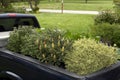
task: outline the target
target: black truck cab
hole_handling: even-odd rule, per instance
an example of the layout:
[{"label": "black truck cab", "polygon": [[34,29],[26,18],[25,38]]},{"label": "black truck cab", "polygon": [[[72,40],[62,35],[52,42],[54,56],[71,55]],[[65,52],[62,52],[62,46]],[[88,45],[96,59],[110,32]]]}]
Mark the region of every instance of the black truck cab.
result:
[{"label": "black truck cab", "polygon": [[14,28],[14,27],[18,28],[20,26],[32,26],[36,28],[40,28],[40,25],[37,19],[34,15],[28,14],[13,13],[3,13],[5,14],[0,14],[0,47],[4,47],[7,43],[7,40],[9,37],[10,30],[11,32]]},{"label": "black truck cab", "polygon": [[32,26],[37,28],[41,28],[40,27],[39,23],[34,15],[27,14],[13,13],[6,13],[4,14],[0,14],[0,32],[11,31],[12,31],[14,27],[17,27],[22,25],[22,26],[26,25],[24,26]]}]

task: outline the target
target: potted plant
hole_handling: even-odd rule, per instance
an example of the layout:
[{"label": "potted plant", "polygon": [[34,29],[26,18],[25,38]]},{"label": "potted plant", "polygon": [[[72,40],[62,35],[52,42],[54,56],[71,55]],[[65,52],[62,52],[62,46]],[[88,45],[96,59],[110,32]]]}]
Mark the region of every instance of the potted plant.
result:
[{"label": "potted plant", "polygon": [[[16,29],[12,32],[8,41],[7,48],[8,50],[28,56],[36,59],[40,61],[38,62],[41,62],[36,64],[40,66],[46,68],[44,69],[41,68],[43,73],[46,72],[46,78],[48,75],[50,79],[55,80],[97,80],[118,80],[120,77],[119,73],[120,71],[120,63],[117,59],[116,48],[109,46],[99,42],[92,39],[88,39],[84,38],[73,42],[73,41],[68,39],[65,37],[65,33],[57,29],[52,30],[50,29],[42,31],[38,29],[33,30],[32,27],[21,27],[18,29]],[[54,77],[55,78],[50,78],[50,75]],[[41,80],[49,80],[44,78],[44,79]],[[36,63],[38,61],[34,61],[33,64],[34,62]],[[51,66],[51,64],[53,65],[55,66]],[[24,60],[26,58],[25,56]],[[29,60],[28,57],[27,60]]]},{"label": "potted plant", "polygon": [[106,45],[100,42],[93,39],[88,38],[87,40],[87,38],[83,38],[83,39],[78,40],[73,43],[73,50],[70,52],[65,56],[65,60],[66,68],[70,71],[78,74],[79,75],[85,76],[87,79],[88,80],[97,80],[95,79],[100,80],[118,80],[120,75],[119,76],[119,71],[120,63],[117,59],[118,55],[116,52],[116,48],[112,47],[113,46],[108,46],[106,43]]}]

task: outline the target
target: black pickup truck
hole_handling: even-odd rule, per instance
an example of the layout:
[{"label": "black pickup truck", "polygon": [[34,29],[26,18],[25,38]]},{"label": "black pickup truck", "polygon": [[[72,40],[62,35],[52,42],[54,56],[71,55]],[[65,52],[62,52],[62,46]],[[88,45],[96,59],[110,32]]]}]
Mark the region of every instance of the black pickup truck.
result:
[{"label": "black pickup truck", "polygon": [[[71,77],[69,73],[69,76],[68,73],[61,69],[49,65],[49,68],[47,64],[42,64],[38,61],[29,57],[25,56],[15,53],[12,52],[5,49],[4,47],[7,43],[7,41],[9,37],[10,32],[12,31],[15,26],[16,28],[21,25],[25,25],[32,26],[36,28],[40,28],[40,26],[35,16],[28,14],[23,14],[11,13],[7,13],[5,14],[0,14],[0,80],[76,80],[76,79],[75,75]],[[77,78],[79,79],[79,75]]]},{"label": "black pickup truck", "polygon": [[40,28],[40,26],[35,16],[28,14],[22,14],[12,13],[9,13],[5,14],[0,14],[0,80],[119,80],[120,76],[120,62],[119,62],[113,66],[110,66],[112,67],[105,69],[107,70],[102,70],[98,72],[94,73],[90,75],[82,76],[77,75],[73,73],[71,73],[65,70],[54,66],[41,63],[35,59],[19,54],[12,52],[4,48],[6,47],[4,47],[7,43],[7,39],[8,41],[10,31],[14,30],[13,29],[13,27],[18,27],[20,25],[31,25],[37,28]]}]

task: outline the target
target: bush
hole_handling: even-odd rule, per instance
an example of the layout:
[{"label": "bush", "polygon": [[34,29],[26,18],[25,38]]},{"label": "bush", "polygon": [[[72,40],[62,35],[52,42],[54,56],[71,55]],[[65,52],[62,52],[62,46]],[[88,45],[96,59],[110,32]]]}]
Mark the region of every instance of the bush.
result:
[{"label": "bush", "polygon": [[64,61],[65,59],[66,68],[70,71],[78,74],[83,75],[89,74],[101,69],[109,66],[112,64],[116,63],[117,59],[116,57],[117,55],[115,51],[115,48],[114,48],[110,46],[109,47],[99,42],[96,42],[95,40],[83,38],[84,39],[82,39],[75,41],[72,47],[73,47],[73,50],[66,55]]},{"label": "bush", "polygon": [[26,36],[30,36],[28,35],[33,34],[32,27],[24,26],[22,27],[17,28],[19,29],[14,28],[14,32],[13,30],[10,34],[10,37],[8,41],[7,48],[12,51],[15,52],[21,52],[21,46],[23,43],[25,35]]},{"label": "bush", "polygon": [[10,50],[16,52],[18,52],[25,55],[30,56],[37,59],[41,62],[51,64],[56,66],[63,67],[64,69],[64,64],[63,59],[66,53],[71,49],[72,41],[71,41],[64,37],[65,35],[65,33],[64,32],[57,29],[47,29],[43,31],[42,31],[39,29],[37,29],[35,33],[32,29],[33,28],[25,27],[21,27],[23,28],[18,28],[18,30],[15,29],[11,34],[9,40],[7,47]]},{"label": "bush", "polygon": [[20,49],[20,53],[24,55],[29,56],[33,58],[37,59],[38,54],[39,56],[40,50],[39,51],[38,46],[36,46],[35,41],[40,37],[36,34],[33,34],[29,35],[23,36],[25,37],[21,40],[23,40],[20,46],[21,48]]},{"label": "bush", "polygon": [[116,24],[112,24],[112,25],[108,23],[101,23],[103,24],[94,25],[91,29],[91,34],[93,34],[95,36],[100,36],[100,40],[104,43],[108,43],[106,44],[114,46],[112,45],[116,44],[118,48],[119,46],[120,48],[120,40],[119,42],[120,36],[120,25]]},{"label": "bush", "polygon": [[39,58],[40,61],[43,62],[55,65],[60,67],[64,67],[64,64],[63,59],[65,55],[67,52],[68,51],[71,49],[72,41],[71,41],[66,38],[65,37],[65,32],[63,31],[58,30],[60,29],[48,29],[44,31],[42,31],[41,30],[40,35],[39,39],[36,40],[36,46],[38,46],[40,51],[40,54],[36,57]]},{"label": "bush", "polygon": [[117,22],[118,18],[116,14],[109,10],[104,11],[100,12],[100,14],[95,17],[95,24],[108,23],[112,24]]},{"label": "bush", "polygon": [[119,5],[120,5],[120,0],[113,0],[114,4]]},{"label": "bush", "polygon": [[114,4],[115,4],[114,9],[115,9],[115,13],[117,13],[117,14],[120,18],[120,0],[113,0]]}]

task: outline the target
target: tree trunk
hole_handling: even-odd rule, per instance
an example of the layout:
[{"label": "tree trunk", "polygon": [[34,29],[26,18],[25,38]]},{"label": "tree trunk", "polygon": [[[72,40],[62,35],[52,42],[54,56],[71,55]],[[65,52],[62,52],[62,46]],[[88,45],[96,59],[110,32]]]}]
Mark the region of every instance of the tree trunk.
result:
[{"label": "tree trunk", "polygon": [[59,0],[56,0],[56,2],[59,2]]},{"label": "tree trunk", "polygon": [[39,2],[38,0],[35,0],[35,4],[34,4],[35,6],[36,8]]},{"label": "tree trunk", "polygon": [[2,8],[8,8],[9,6],[9,1],[1,0],[0,1]]},{"label": "tree trunk", "polygon": [[85,3],[89,2],[87,1],[89,0],[85,0]]},{"label": "tree trunk", "polygon": [[31,9],[33,9],[32,1],[30,0],[28,0],[28,2],[30,6]]}]

